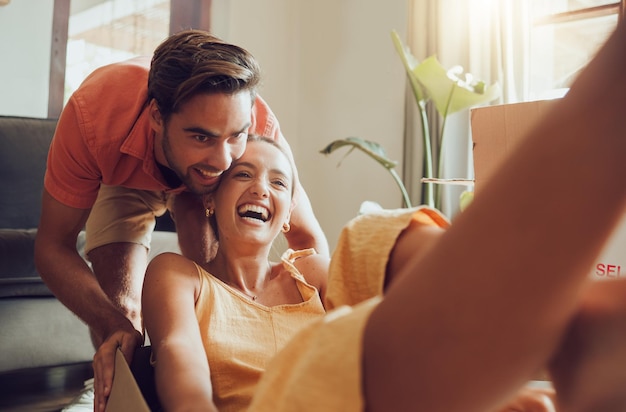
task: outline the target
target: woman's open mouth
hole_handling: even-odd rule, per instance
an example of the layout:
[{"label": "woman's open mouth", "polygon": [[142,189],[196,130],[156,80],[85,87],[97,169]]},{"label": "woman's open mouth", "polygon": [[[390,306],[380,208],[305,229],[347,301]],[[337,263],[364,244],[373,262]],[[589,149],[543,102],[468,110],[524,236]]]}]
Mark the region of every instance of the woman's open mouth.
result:
[{"label": "woman's open mouth", "polygon": [[237,211],[239,216],[250,219],[254,219],[259,220],[265,223],[271,216],[267,208],[258,205],[250,204],[245,204],[238,207]]}]

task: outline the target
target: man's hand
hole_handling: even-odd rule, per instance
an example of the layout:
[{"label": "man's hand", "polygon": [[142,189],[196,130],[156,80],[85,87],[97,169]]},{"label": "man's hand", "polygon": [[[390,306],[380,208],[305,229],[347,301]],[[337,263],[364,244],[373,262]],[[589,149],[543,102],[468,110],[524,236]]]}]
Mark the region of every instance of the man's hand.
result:
[{"label": "man's hand", "polygon": [[94,356],[93,366],[94,372],[94,388],[95,392],[94,411],[99,412],[104,411],[112,386],[114,374],[116,350],[119,347],[124,355],[127,362],[130,366],[135,349],[143,343],[144,339],[142,334],[132,328],[132,331],[128,330],[118,330],[108,337],[101,345]]}]

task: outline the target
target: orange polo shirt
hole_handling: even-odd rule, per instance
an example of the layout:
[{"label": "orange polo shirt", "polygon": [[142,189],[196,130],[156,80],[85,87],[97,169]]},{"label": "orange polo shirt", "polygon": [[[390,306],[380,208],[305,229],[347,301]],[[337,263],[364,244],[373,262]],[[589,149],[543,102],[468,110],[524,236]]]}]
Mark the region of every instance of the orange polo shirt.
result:
[{"label": "orange polo shirt", "polygon": [[[51,196],[65,205],[76,208],[87,209],[93,206],[101,183],[143,190],[174,192],[184,191],[185,187],[169,188],[159,171],[154,155],[154,133],[149,122],[147,85],[150,59],[143,57],[101,67],[90,74],[69,100],[60,117],[49,151],[44,186]],[[248,132],[273,138],[286,144],[280,131],[278,122],[268,105],[258,96],[252,111],[252,124]]]}]

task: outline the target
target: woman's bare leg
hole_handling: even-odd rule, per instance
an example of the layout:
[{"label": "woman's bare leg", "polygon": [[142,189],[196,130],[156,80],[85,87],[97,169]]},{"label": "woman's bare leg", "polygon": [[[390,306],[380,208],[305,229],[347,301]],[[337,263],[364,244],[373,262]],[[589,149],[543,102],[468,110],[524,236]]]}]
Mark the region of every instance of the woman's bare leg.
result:
[{"label": "woman's bare leg", "polygon": [[426,256],[409,262],[406,274],[389,288],[386,298],[372,314],[364,332],[364,391],[369,411],[409,410],[442,411],[484,411],[501,404],[520,386],[544,366],[556,348],[574,314],[592,264],[625,209],[626,196],[626,30],[623,23],[579,78],[568,94],[530,134],[470,206],[438,240]]}]

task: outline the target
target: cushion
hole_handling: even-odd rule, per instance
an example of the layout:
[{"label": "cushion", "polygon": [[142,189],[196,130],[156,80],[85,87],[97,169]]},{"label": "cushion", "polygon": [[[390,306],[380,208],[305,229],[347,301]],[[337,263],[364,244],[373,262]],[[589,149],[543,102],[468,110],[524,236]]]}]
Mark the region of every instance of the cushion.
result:
[{"label": "cushion", "polygon": [[[52,296],[52,294],[40,277],[35,267],[34,258],[34,243],[37,229],[0,229],[0,298],[26,296]],[[84,232],[80,232],[77,242],[78,251],[83,251],[85,241]]]},{"label": "cushion", "polygon": [[4,116],[0,116],[0,178],[2,182],[0,186],[0,228],[27,228],[36,227],[39,222],[43,184],[48,149],[56,127],[57,120]]},{"label": "cushion", "polygon": [[0,229],[0,279],[13,278],[40,278],[35,268],[34,259],[34,242],[37,230],[35,229]]}]

